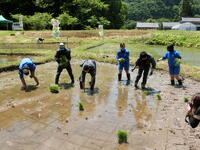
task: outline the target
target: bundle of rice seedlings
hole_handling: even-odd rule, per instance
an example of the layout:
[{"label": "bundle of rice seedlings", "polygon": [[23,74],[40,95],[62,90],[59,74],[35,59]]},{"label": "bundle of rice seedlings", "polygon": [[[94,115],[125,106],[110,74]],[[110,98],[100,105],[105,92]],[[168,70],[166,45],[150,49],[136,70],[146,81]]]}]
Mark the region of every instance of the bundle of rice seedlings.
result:
[{"label": "bundle of rice seedlings", "polygon": [[160,94],[156,94],[156,96],[158,100],[162,100],[161,95]]},{"label": "bundle of rice seedlings", "polygon": [[82,101],[78,102],[78,104],[77,104],[79,108],[79,111],[84,111],[84,106],[82,102],[80,102]]},{"label": "bundle of rice seedlings", "polygon": [[59,92],[59,88],[58,85],[54,84],[51,84],[49,88],[50,90],[50,92],[54,93],[58,93]]},{"label": "bundle of rice seedlings", "polygon": [[184,97],[184,102],[187,103],[189,102],[189,98],[188,97]]},{"label": "bundle of rice seedlings", "polygon": [[128,135],[127,131],[122,130],[118,130],[117,132],[118,142],[119,144],[123,143],[127,143]]}]

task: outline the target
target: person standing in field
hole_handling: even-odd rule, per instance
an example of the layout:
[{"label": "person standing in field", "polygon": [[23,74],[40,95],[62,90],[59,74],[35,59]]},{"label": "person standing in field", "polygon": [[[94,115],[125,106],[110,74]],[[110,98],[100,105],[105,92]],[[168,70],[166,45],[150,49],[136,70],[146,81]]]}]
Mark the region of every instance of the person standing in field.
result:
[{"label": "person standing in field", "polygon": [[59,83],[59,79],[60,75],[64,68],[65,69],[66,69],[71,79],[71,84],[74,84],[74,76],[72,72],[71,63],[70,65],[71,56],[71,52],[69,48],[65,48],[65,47],[64,43],[60,43],[59,45],[59,49],[57,51],[55,56],[55,60],[56,60],[58,64],[56,77],[55,80],[55,84],[58,84]]},{"label": "person standing in field", "polygon": [[[145,89],[145,87],[147,80],[148,74],[151,66],[151,69],[152,67],[150,74],[151,75],[152,75],[154,70],[156,67],[156,63],[154,58],[149,54],[144,51],[140,53],[140,55],[135,64],[135,67],[134,68],[139,67],[138,72],[138,74],[135,81],[135,88],[138,88],[138,83],[143,73],[143,80],[141,84],[141,88],[144,89]],[[132,70],[133,71],[135,69],[132,69]]]},{"label": "person standing in field", "polygon": [[180,59],[183,57],[181,57],[179,52],[175,50],[174,49],[174,45],[172,44],[170,45],[168,45],[167,48],[167,52],[159,59],[158,60],[158,61],[168,59],[169,74],[170,74],[171,81],[171,85],[175,85],[175,77],[177,80],[179,85],[182,85],[182,81],[179,76],[180,72]]},{"label": "person standing in field", "polygon": [[82,68],[81,74],[79,78],[80,84],[80,88],[84,90],[85,88],[85,81],[86,73],[89,73],[91,76],[90,86],[90,90],[93,91],[94,89],[95,82],[96,78],[96,62],[92,60],[87,60],[82,64],[80,65]]},{"label": "person standing in field", "polygon": [[200,93],[197,93],[193,95],[191,100],[188,104],[188,110],[187,114],[185,118],[185,120],[192,128],[196,128],[198,125],[200,121]]},{"label": "person standing in field", "polygon": [[37,87],[39,84],[38,78],[35,76],[35,73],[36,65],[33,63],[31,58],[25,58],[21,60],[19,67],[19,76],[23,86],[23,89],[27,90],[25,89],[27,89],[27,85],[25,80],[24,77],[24,73],[27,77],[29,74],[30,71],[30,78],[33,78],[35,80],[36,84]]},{"label": "person standing in field", "polygon": [[129,65],[129,50],[125,48],[125,44],[124,43],[120,43],[120,48],[117,52],[116,58],[118,62],[118,71],[119,69],[118,77],[118,81],[121,81],[122,75],[123,68],[125,71],[127,76],[127,80],[130,81]]}]

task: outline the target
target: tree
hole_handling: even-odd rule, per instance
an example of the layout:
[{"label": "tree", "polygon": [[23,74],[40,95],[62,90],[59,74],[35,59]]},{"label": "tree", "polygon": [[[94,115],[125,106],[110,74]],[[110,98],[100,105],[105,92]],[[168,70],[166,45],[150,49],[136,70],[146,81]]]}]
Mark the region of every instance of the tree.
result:
[{"label": "tree", "polygon": [[192,13],[191,0],[182,0],[180,4],[180,16],[183,17],[191,17],[194,15]]},{"label": "tree", "polygon": [[107,11],[103,13],[104,17],[108,19],[111,23],[108,27],[114,29],[118,29],[123,26],[127,15],[127,4],[123,2],[120,0],[102,0],[104,3],[108,5],[108,9]]}]

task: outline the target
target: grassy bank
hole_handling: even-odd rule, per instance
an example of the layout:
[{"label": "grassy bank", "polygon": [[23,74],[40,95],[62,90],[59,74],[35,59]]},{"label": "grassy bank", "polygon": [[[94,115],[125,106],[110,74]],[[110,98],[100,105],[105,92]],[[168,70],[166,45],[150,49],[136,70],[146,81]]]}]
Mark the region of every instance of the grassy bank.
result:
[{"label": "grassy bank", "polygon": [[[58,46],[57,42],[68,42],[68,46],[72,49],[72,57],[76,58],[85,59],[93,59],[98,61],[116,64],[117,62],[115,59],[116,52],[119,47],[119,42],[125,42],[127,47],[130,51],[131,65],[133,65],[136,59],[141,51],[146,51],[150,53],[157,59],[163,54],[166,48],[166,43],[157,43],[163,46],[152,46],[144,43],[153,39],[156,34],[163,38],[161,41],[165,41],[166,37],[174,35],[176,36],[180,36],[184,35],[189,32],[169,31],[140,31],[134,30],[130,31],[122,30],[110,30],[105,32],[104,40],[99,39],[97,30],[92,31],[67,31],[61,32],[62,36],[61,38],[51,38],[51,31],[44,31],[40,32],[38,31],[16,32],[14,37],[4,33],[6,36],[0,36],[4,43],[0,43],[0,54],[16,55],[25,54],[30,55],[35,63],[39,64],[54,60],[55,48],[56,50]],[[187,63],[183,62],[184,64],[181,65],[182,69],[182,74],[187,77],[190,77],[196,80],[200,81],[200,67],[188,65]],[[20,59],[15,61],[6,63],[0,63],[0,68],[8,68],[12,66],[18,66]],[[43,46],[37,47],[33,46],[34,40],[37,37],[44,37],[45,39]],[[167,62],[159,62],[157,68],[168,71]],[[7,45],[11,45],[14,43],[28,43],[31,45],[24,45],[20,44],[8,47],[3,44],[7,42],[11,44]],[[182,47],[177,47],[178,50],[183,49],[182,53],[191,51],[191,49],[187,49]],[[197,36],[197,34],[193,31],[191,36]],[[192,49],[192,51],[197,51],[197,49]]]}]

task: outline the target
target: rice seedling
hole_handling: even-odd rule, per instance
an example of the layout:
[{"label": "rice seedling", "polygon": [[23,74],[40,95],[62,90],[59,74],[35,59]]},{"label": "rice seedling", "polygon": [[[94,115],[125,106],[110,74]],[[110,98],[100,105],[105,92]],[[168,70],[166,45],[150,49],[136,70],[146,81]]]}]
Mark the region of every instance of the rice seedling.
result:
[{"label": "rice seedling", "polygon": [[54,84],[51,84],[49,88],[50,90],[50,92],[54,93],[58,93],[59,92],[59,88],[58,85]]},{"label": "rice seedling", "polygon": [[82,102],[80,102],[82,101],[78,102],[77,107],[78,105],[79,111],[84,111],[84,106]]},{"label": "rice seedling", "polygon": [[150,95],[152,93],[148,90],[143,90],[143,93],[146,95]]},{"label": "rice seedling", "polygon": [[127,131],[122,130],[118,130],[117,132],[118,142],[119,144],[123,143],[127,143],[128,135]]},{"label": "rice seedling", "polygon": [[189,98],[188,97],[184,97],[184,102],[187,103],[189,102]]},{"label": "rice seedling", "polygon": [[158,100],[162,100],[161,95],[160,94],[156,94],[156,96]]}]

